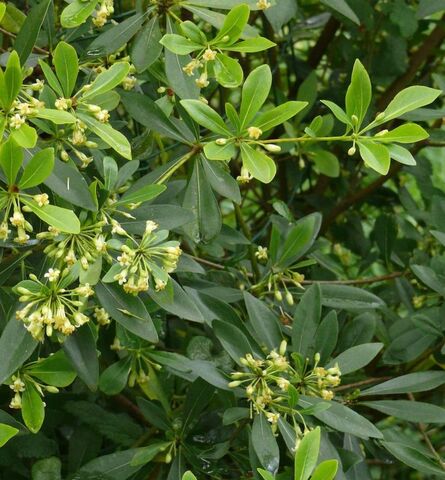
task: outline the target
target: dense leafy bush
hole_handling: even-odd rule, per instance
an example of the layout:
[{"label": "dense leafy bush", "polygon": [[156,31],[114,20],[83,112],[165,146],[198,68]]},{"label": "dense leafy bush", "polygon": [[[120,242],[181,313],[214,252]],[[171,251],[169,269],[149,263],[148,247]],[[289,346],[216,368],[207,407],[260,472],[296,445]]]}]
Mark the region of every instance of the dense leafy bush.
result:
[{"label": "dense leafy bush", "polygon": [[0,402],[0,479],[166,480],[218,479],[341,480],[445,478],[444,448],[445,320],[445,193],[441,96],[445,81],[441,49],[445,34],[442,0],[284,0],[132,0],[21,0],[0,4],[1,55],[0,60]]}]

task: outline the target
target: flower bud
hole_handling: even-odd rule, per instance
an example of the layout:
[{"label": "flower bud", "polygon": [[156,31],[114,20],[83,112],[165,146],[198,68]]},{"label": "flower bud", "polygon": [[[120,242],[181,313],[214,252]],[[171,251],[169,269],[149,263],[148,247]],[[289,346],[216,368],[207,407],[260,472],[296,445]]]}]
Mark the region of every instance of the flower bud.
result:
[{"label": "flower bud", "polygon": [[348,150],[348,154],[349,156],[353,156],[356,152],[356,147],[354,146],[350,147]]},{"label": "flower bud", "polygon": [[223,138],[218,138],[215,142],[217,145],[222,146],[226,145],[227,143],[227,139]]},{"label": "flower bud", "polygon": [[281,147],[279,145],[273,144],[264,144],[263,147],[268,151],[272,153],[277,153],[281,151]]}]

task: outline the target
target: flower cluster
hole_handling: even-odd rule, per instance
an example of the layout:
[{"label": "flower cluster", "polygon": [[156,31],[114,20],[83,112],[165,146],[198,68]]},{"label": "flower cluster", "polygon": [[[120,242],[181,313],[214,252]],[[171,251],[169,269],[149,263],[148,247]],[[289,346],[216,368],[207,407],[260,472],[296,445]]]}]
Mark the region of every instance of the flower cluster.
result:
[{"label": "flower cluster", "polygon": [[37,238],[42,239],[49,239],[53,241],[43,250],[49,257],[57,259],[68,266],[73,266],[78,260],[83,269],[87,270],[91,264],[93,264],[99,256],[107,254],[107,246],[105,237],[101,228],[105,225],[105,222],[101,221],[93,224],[85,224],[81,226],[80,234],[62,234],[55,228],[49,227],[48,231],[37,234]]},{"label": "flower cluster", "polygon": [[183,71],[189,76],[193,76],[196,70],[203,69],[199,76],[195,81],[196,85],[200,88],[206,88],[209,84],[207,70],[208,66],[207,63],[215,60],[218,51],[213,50],[209,47],[208,47],[195,58],[190,61],[184,68],[183,66]]},{"label": "flower cluster", "polygon": [[94,25],[99,28],[104,26],[107,21],[108,17],[114,13],[113,0],[101,0],[99,8],[96,10],[92,20]]},{"label": "flower cluster", "polygon": [[[166,241],[169,232],[165,230],[157,231],[157,224],[152,221],[147,221],[145,231],[139,244],[135,239],[130,238],[126,244],[120,246],[120,254],[117,258],[117,264],[112,267],[113,280],[119,282],[127,293],[136,294],[142,291],[146,291],[154,284],[156,290],[163,290],[167,284],[169,278],[168,274],[172,272],[176,269],[179,258],[182,252],[177,241]],[[123,231],[114,230],[119,234],[124,234],[127,232]]]},{"label": "flower cluster", "polygon": [[[22,125],[26,123],[27,118],[32,116],[38,113],[38,110],[44,108],[45,104],[41,101],[33,97],[29,97],[29,102],[14,101],[12,107],[13,107],[10,113],[8,123],[11,130],[19,129]],[[43,87],[43,81],[42,84]]]},{"label": "flower cluster", "polygon": [[299,371],[286,357],[287,343],[283,340],[278,351],[272,350],[265,359],[258,359],[249,354],[239,360],[247,371],[236,371],[231,374],[232,381],[229,383],[229,387],[234,388],[241,386],[245,389],[245,393],[250,405],[251,413],[264,414],[270,423],[275,427],[281,414],[293,414],[293,409],[289,407],[290,399],[289,389],[305,395],[320,397],[326,400],[331,400],[334,395],[332,388],[339,385],[341,373],[337,365],[327,369],[318,366],[320,355],[316,354],[314,358],[314,367],[308,371],[306,363],[303,371]]},{"label": "flower cluster", "polygon": [[[29,233],[33,232],[33,227],[26,219],[23,212],[29,212],[28,206],[21,206],[19,196],[16,194],[0,190],[0,201],[3,195],[4,200],[5,198],[3,219],[0,224],[0,240],[7,241],[11,233],[11,228],[15,228],[16,236],[12,238],[14,242],[20,244],[26,244],[30,238]],[[49,198],[47,194],[38,194],[31,197],[40,207],[45,206],[49,204]]]},{"label": "flower cluster", "polygon": [[16,312],[16,318],[24,323],[26,328],[36,340],[43,341],[45,334],[49,337],[56,331],[64,335],[70,335],[77,328],[90,320],[82,311],[86,299],[95,293],[88,283],[71,289],[66,287],[70,282],[70,272],[68,268],[61,271],[57,269],[50,268],[44,276],[48,280],[44,284],[32,273],[30,279],[19,283],[14,289],[20,296],[19,301],[25,304],[21,309]]}]

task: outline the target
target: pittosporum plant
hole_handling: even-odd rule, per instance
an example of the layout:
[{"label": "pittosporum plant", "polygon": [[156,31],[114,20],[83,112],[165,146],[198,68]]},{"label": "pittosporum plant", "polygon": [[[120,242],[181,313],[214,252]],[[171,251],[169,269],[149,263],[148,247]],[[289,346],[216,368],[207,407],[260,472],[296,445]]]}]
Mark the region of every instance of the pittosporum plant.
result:
[{"label": "pittosporum plant", "polygon": [[444,407],[445,186],[441,156],[443,145],[441,95],[445,82],[442,74],[443,2],[393,0],[303,1],[296,1],[166,0],[22,0],[0,4],[0,457],[0,479],[133,480],[253,479],[260,480],[348,480],[445,478]]}]

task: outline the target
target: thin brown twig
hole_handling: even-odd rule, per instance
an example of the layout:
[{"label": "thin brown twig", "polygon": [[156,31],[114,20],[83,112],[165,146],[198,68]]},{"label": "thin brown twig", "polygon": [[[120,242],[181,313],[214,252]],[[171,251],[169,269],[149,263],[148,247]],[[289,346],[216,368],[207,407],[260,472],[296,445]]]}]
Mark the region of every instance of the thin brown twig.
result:
[{"label": "thin brown twig", "polygon": [[386,381],[391,379],[394,377],[389,376],[386,376],[382,377],[375,377],[360,381],[349,384],[343,385],[340,386],[335,388],[335,392],[351,389],[356,388],[373,383],[378,383]]},{"label": "thin brown twig", "polygon": [[[50,52],[46,50],[34,45],[33,48],[33,50],[43,54],[48,55],[50,54]],[[0,27],[0,32],[3,33],[3,34],[15,39],[16,37],[16,35]]]}]

